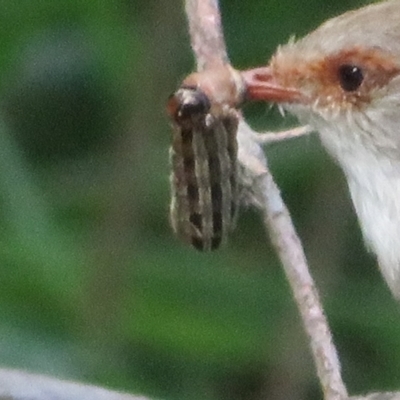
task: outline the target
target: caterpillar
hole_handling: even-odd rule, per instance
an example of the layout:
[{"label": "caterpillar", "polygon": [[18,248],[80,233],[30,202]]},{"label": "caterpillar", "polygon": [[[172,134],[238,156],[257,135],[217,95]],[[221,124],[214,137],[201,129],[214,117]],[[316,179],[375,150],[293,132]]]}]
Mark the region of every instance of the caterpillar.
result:
[{"label": "caterpillar", "polygon": [[242,98],[242,88],[238,73],[228,66],[218,69],[190,75],[181,86],[168,100],[167,111],[171,119],[173,128],[172,143],[170,150],[171,176],[171,192],[170,219],[173,230],[182,240],[189,243],[195,248],[202,251],[216,250],[225,242],[229,233],[234,227],[238,210],[238,181],[237,144],[236,135],[238,124],[238,113],[235,108]]}]

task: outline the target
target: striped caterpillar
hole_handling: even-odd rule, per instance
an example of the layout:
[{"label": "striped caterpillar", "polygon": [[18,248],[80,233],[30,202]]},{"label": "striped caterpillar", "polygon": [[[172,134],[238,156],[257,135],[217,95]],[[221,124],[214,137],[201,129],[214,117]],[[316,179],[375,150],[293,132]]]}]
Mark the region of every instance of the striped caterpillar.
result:
[{"label": "striped caterpillar", "polygon": [[238,122],[238,114],[235,108],[242,100],[244,90],[239,73],[227,65],[215,69],[193,74],[184,80],[180,88],[169,98],[167,110],[173,125],[172,145],[170,149],[171,175],[171,194],[170,217],[172,227],[177,236],[197,249],[203,251],[215,250],[226,241],[227,236],[234,226],[238,208],[238,187],[237,142],[236,137]]}]

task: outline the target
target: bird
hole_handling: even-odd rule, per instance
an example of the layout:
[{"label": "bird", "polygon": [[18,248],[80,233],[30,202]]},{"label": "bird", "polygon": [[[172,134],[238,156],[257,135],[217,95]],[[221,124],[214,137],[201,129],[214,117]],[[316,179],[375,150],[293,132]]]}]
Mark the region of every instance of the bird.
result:
[{"label": "bird", "polygon": [[278,107],[296,116],[301,124],[308,124],[317,132],[323,145],[343,170],[366,245],[376,255],[380,270],[394,296],[400,300],[400,0],[388,0],[344,13],[327,21],[309,34],[298,40],[291,40],[285,45],[279,47],[266,66],[247,70],[241,73],[245,82],[248,99],[276,103]]}]

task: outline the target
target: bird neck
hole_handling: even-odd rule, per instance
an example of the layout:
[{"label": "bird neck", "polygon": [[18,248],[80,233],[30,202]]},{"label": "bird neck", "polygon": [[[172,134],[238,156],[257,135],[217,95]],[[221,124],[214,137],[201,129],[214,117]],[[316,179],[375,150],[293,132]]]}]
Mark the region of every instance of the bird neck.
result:
[{"label": "bird neck", "polygon": [[334,157],[342,168],[346,176],[351,195],[366,243],[377,256],[381,270],[389,286],[396,297],[400,297],[400,160],[396,159],[390,151],[384,153],[373,146],[364,146],[350,141],[355,137],[349,134],[347,144],[340,140],[335,140],[331,132],[321,132],[321,140],[328,150]]}]

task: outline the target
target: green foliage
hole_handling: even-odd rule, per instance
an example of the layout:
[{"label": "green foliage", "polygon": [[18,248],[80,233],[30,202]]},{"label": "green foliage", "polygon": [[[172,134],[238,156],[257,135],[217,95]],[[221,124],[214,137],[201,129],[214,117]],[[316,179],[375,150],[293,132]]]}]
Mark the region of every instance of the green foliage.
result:
[{"label": "green foliage", "polygon": [[[167,398],[238,399],[268,397],[316,399],[321,397],[303,330],[279,264],[269,244],[257,212],[245,209],[227,247],[207,256],[184,246],[173,237],[168,222],[168,147],[171,133],[164,112],[165,100],[192,65],[181,2],[105,0],[93,1],[0,1],[0,225],[0,357],[2,364]],[[269,161],[294,218],[321,292],[341,355],[345,379],[353,392],[396,389],[400,359],[400,321],[398,308],[385,287],[372,258],[365,252],[342,176],[314,139],[303,139],[268,148]],[[362,1],[245,1],[222,1],[223,20],[230,54],[235,66],[246,67],[266,62],[278,44],[286,41],[291,34],[304,34],[330,16],[360,5]],[[251,124],[260,129],[281,129],[296,122],[292,120],[283,121],[276,111],[260,105],[245,108]]]}]

